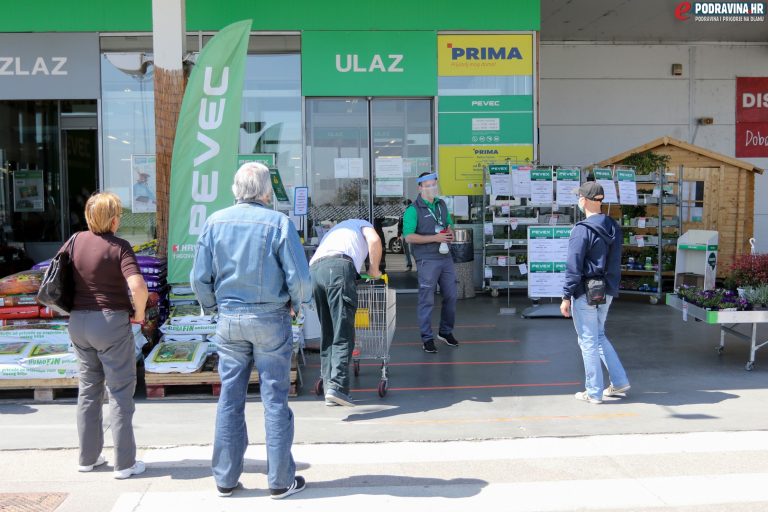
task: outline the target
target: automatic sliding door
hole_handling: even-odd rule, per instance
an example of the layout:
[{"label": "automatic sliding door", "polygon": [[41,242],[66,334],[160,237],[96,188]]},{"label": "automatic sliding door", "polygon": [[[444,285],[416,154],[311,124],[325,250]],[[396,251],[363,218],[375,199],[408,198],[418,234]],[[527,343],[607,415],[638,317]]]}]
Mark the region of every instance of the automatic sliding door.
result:
[{"label": "automatic sliding door", "polygon": [[[370,220],[370,183],[369,126],[368,103],[366,99],[349,98],[345,99],[308,99],[306,103],[306,154],[311,198],[310,219],[312,227],[328,228],[340,221],[351,218],[360,218]],[[313,230],[311,236],[318,234]]]}]

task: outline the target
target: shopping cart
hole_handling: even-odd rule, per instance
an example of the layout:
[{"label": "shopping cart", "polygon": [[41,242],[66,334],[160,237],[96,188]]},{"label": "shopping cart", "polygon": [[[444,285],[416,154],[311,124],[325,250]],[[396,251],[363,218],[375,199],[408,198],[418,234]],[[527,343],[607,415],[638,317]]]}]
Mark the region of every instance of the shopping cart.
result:
[{"label": "shopping cart", "polygon": [[[386,395],[388,387],[388,369],[389,353],[396,326],[396,292],[388,287],[386,275],[381,280],[366,279],[357,282],[357,294],[358,302],[355,317],[355,346],[353,352],[353,368],[355,377],[359,376],[360,370],[360,361],[364,359],[381,360],[381,379],[378,386],[378,393],[381,398]],[[315,385],[315,392],[319,395],[323,395],[323,382],[320,378]]]}]

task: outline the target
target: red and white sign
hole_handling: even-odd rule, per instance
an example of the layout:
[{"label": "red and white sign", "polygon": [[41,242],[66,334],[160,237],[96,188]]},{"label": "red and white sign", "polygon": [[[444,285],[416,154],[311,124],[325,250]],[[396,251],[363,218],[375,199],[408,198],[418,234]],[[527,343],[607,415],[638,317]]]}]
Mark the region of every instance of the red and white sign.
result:
[{"label": "red and white sign", "polygon": [[768,157],[768,77],[737,77],[736,81],[736,157]]}]

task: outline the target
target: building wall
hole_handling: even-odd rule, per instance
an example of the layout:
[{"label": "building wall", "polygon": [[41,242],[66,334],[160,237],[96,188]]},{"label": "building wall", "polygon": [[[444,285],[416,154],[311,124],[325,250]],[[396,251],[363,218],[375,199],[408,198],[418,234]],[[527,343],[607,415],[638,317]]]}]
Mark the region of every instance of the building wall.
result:
[{"label": "building wall", "polygon": [[[720,44],[660,45],[634,44],[542,43],[540,53],[540,140],[541,162],[581,165],[593,163],[666,135],[730,156],[735,156],[736,76],[768,76],[768,45]],[[768,172],[755,178],[755,233],[760,252],[768,252]],[[745,159],[761,168],[768,168],[768,158]],[[676,77],[671,74],[672,63],[683,64],[683,76]],[[714,125],[697,126],[696,118],[714,117]]]}]

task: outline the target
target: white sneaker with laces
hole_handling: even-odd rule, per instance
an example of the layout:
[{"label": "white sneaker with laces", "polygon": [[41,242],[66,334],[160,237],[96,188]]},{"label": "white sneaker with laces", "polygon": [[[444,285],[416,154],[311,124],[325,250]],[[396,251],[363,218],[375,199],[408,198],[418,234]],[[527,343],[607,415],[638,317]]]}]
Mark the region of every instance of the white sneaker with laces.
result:
[{"label": "white sneaker with laces", "polygon": [[618,395],[622,394],[626,394],[626,392],[630,390],[631,386],[628,384],[624,386],[618,388],[611,384],[605,389],[603,395],[609,397]]},{"label": "white sneaker with laces", "polygon": [[589,396],[586,390],[581,392],[577,392],[574,397],[578,400],[584,401],[593,404],[601,404],[603,400],[598,400]]},{"label": "white sneaker with laces", "polygon": [[103,455],[99,455],[96,461],[94,464],[88,465],[82,466],[84,465],[78,465],[78,472],[90,472],[96,467],[100,466],[106,463],[106,459]]},{"label": "white sneaker with laces", "polygon": [[142,474],[146,470],[145,465],[143,461],[137,460],[133,466],[129,468],[121,470],[114,470],[114,478],[119,480],[126,479],[134,475]]}]

